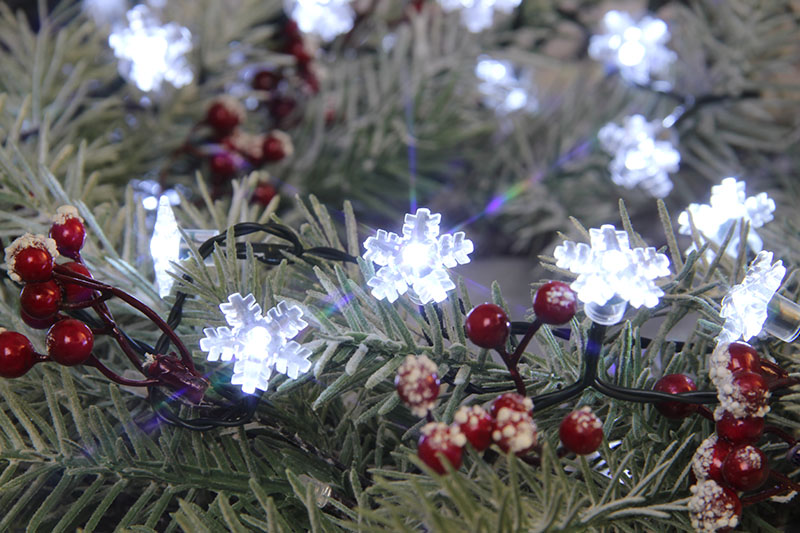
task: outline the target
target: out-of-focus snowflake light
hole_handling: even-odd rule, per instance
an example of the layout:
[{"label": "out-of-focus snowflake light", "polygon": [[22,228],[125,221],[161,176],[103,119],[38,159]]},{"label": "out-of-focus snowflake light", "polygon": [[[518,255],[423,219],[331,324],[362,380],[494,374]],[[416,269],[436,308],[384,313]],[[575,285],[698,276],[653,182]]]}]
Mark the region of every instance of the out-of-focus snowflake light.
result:
[{"label": "out-of-focus snowflake light", "polygon": [[161,24],[157,16],[147,4],[139,4],[127,12],[128,26],[119,26],[114,29],[109,37],[109,43],[119,61],[119,71],[125,77],[131,80],[144,92],[159,91],[164,80],[177,88],[190,84],[193,78],[193,73],[185,57],[192,47],[190,30],[175,23]]},{"label": "out-of-focus snowflake light", "polygon": [[484,97],[484,104],[488,107],[495,109],[499,114],[505,114],[522,109],[533,111],[537,108],[538,104],[534,96],[530,94],[531,83],[527,83],[515,75],[511,62],[496,60],[486,55],[480,55],[475,71],[477,77],[483,81],[479,85],[479,89]]},{"label": "out-of-focus snowflake light", "polygon": [[[606,13],[603,19],[603,28],[605,33],[590,37],[589,52],[590,57],[616,67],[624,79],[637,84],[649,84],[652,78],[663,78],[667,76],[670,66],[678,56],[664,45],[671,38],[667,25],[663,20],[646,16],[637,23],[628,13],[613,10]],[[662,89],[668,86],[662,79]]]},{"label": "out-of-focus snowflake light", "polygon": [[615,184],[628,188],[641,187],[654,197],[666,197],[673,187],[669,174],[678,170],[680,161],[680,154],[668,140],[656,140],[657,134],[664,129],[658,121],[649,122],[641,115],[636,114],[625,118],[622,126],[611,123],[605,125],[598,131],[598,139],[604,150],[614,157],[608,165],[612,180]]},{"label": "out-of-focus snowflake light", "polygon": [[631,249],[626,231],[617,231],[613,225],[604,225],[599,228],[589,229],[591,245],[566,240],[554,250],[557,267],[568,269],[579,276],[571,285],[580,300],[586,304],[585,311],[590,318],[599,323],[609,325],[617,323],[622,318],[627,302],[639,309],[642,305],[650,308],[655,307],[664,293],[653,281],[669,274],[669,259],[652,247]]},{"label": "out-of-focus snowflake light", "polygon": [[174,281],[170,274],[172,270],[171,262],[177,262],[179,258],[179,252],[181,237],[171,204],[168,198],[165,194],[159,198],[154,230],[150,243],[150,251],[153,259],[156,282],[162,298],[169,294]]},{"label": "out-of-focus snowflake light", "polygon": [[402,236],[379,229],[374,237],[369,237],[364,244],[366,251],[363,256],[365,260],[373,262],[381,267],[367,283],[372,289],[372,294],[379,299],[386,298],[389,302],[393,302],[410,288],[422,304],[444,301],[447,292],[455,287],[446,270],[459,264],[467,264],[470,260],[468,256],[473,250],[473,243],[461,233],[439,235],[440,214],[433,214],[427,209],[419,208],[414,215],[406,213],[402,230]]},{"label": "out-of-focus snowflake light", "polygon": [[127,4],[126,0],[83,0],[83,9],[95,22],[99,26],[112,25],[123,19],[124,19],[127,8]]},{"label": "out-of-focus snowflake light", "polygon": [[312,352],[291,339],[308,325],[302,318],[302,310],[283,301],[268,311],[267,316],[263,316],[254,296],[250,294],[243,298],[239,293],[234,293],[220,307],[229,326],[203,329],[205,337],[200,340],[200,348],[208,353],[208,361],[234,361],[234,372],[230,383],[240,385],[244,393],[254,393],[256,389],[266,391],[273,370],[284,374],[292,379],[309,370],[311,363],[308,359]]},{"label": "out-of-focus snowflake light", "polygon": [[467,29],[472,32],[479,32],[492,26],[495,11],[506,14],[510,13],[513,9],[520,5],[521,0],[438,0],[443,10],[448,12],[460,9],[462,22]]},{"label": "out-of-focus snowflake light", "polygon": [[352,29],[355,16],[350,0],[284,0],[284,9],[288,16],[296,21],[299,28],[305,33],[318,35],[324,41],[330,41],[340,34],[347,32]]},{"label": "out-of-focus snowflake light", "polygon": [[[679,233],[691,236],[690,214],[695,227],[703,237],[717,244],[721,245],[730,227],[742,219],[750,223],[747,245],[752,252],[757,253],[761,251],[763,246],[762,240],[754,230],[772,220],[775,203],[764,191],[756,196],[745,197],[746,182],[730,177],[722,180],[721,184],[712,187],[709,204],[691,204],[679,216]],[[734,234],[726,250],[728,255],[736,257],[740,245],[738,233]],[[693,244],[689,251],[695,248]]]},{"label": "out-of-focus snowflake light", "polygon": [[743,281],[731,288],[723,300],[720,313],[725,320],[722,331],[719,336],[719,342],[733,342],[742,338],[746,341],[760,333],[768,316],[768,306],[785,276],[786,270],[781,261],[772,262],[773,256],[772,252],[760,251],[751,264]]}]

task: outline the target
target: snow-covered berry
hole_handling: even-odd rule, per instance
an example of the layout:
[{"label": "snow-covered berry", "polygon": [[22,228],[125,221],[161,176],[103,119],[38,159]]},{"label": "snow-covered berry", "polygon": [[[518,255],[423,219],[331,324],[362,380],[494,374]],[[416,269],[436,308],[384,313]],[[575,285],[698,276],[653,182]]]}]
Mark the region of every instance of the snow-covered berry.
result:
[{"label": "snow-covered berry", "polygon": [[688,503],[692,525],[698,533],[709,533],[725,531],[738,525],[742,507],[738,496],[730,489],[719,484],[713,480],[704,480],[691,487],[692,495]]},{"label": "snow-covered berry", "polygon": [[494,399],[491,404],[489,409],[489,413],[491,417],[496,419],[501,409],[506,408],[524,413],[530,415],[533,408],[533,403],[531,399],[514,392],[509,392],[501,395]]},{"label": "snow-covered berry", "polygon": [[692,461],[692,470],[697,480],[701,480],[712,479],[719,482],[723,481],[722,470],[722,465],[732,449],[733,445],[722,439],[719,439],[716,434],[713,434],[703,441],[694,454]]},{"label": "snow-covered berry", "polygon": [[769,410],[768,400],[769,396],[769,390],[767,382],[760,374],[744,370],[740,370],[732,374],[729,378],[717,381],[720,405],[723,409],[738,417],[754,416],[761,417],[765,416]]},{"label": "snow-covered berry", "polygon": [[38,282],[47,281],[52,275],[54,260],[59,255],[55,240],[42,235],[35,235],[27,233],[13,241],[5,250],[5,260],[9,275],[16,282]]},{"label": "snow-covered berry", "polygon": [[576,311],[577,305],[577,295],[566,283],[559,281],[550,281],[539,288],[536,293],[533,302],[533,309],[536,315],[537,319],[546,324],[556,325],[563,324],[571,320]]},{"label": "snow-covered berry", "polygon": [[603,432],[602,423],[598,417],[594,414],[590,407],[586,406],[574,411],[565,417],[560,426],[559,431],[560,440],[566,449],[574,453],[581,455],[586,455],[597,451],[603,439]]},{"label": "snow-covered berry", "polygon": [[758,353],[753,347],[746,343],[742,342],[733,342],[728,345],[728,351],[730,358],[727,369],[734,373],[743,370],[759,373],[761,368],[760,361],[760,357]]},{"label": "snow-covered berry", "polygon": [[262,148],[263,160],[267,162],[275,162],[293,155],[294,149],[292,141],[290,136],[284,132],[279,130],[273,130],[263,140]]},{"label": "snow-covered berry", "polygon": [[491,416],[480,406],[475,405],[473,406],[463,406],[458,409],[454,416],[454,423],[457,424],[469,443],[478,451],[482,451],[489,447],[492,441],[492,433],[494,424]]},{"label": "snow-covered berry", "polygon": [[770,471],[766,455],[758,448],[749,444],[741,444],[733,448],[726,458],[722,466],[722,474],[724,481],[736,490],[747,491],[758,489],[766,482]]},{"label": "snow-covered berry", "polygon": [[418,443],[418,456],[426,465],[439,474],[446,474],[446,469],[441,460],[442,456],[455,470],[461,467],[463,448],[466,443],[466,438],[456,425],[450,426],[440,422],[432,422],[423,426],[421,430],[421,436]]},{"label": "snow-covered berry", "polygon": [[437,373],[437,365],[425,355],[418,356],[408,355],[397,371],[395,378],[395,386],[401,400],[411,408],[412,413],[421,417],[425,416],[434,406],[439,393],[440,383]]},{"label": "snow-covered berry", "polygon": [[230,133],[238,125],[244,121],[246,114],[244,107],[235,99],[228,97],[220,97],[213,102],[208,109],[205,122],[219,134],[224,135]]},{"label": "snow-covered berry", "polygon": [[538,443],[538,431],[537,426],[528,412],[516,410],[509,407],[503,407],[498,410],[494,420],[494,427],[492,433],[492,440],[505,452],[521,455],[532,449]]},{"label": "snow-covered berry", "polygon": [[77,259],[83,246],[86,234],[85,227],[83,221],[75,207],[68,205],[64,205],[59,207],[52,219],[53,223],[50,229],[49,236],[55,240],[59,253],[73,259]]}]

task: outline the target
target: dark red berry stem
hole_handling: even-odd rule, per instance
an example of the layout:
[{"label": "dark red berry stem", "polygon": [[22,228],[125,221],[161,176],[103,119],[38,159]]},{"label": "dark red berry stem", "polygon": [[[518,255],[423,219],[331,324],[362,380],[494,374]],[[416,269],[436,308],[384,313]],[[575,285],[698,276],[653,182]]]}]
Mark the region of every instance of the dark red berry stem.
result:
[{"label": "dark red berry stem", "polygon": [[518,369],[517,361],[513,361],[514,355],[509,353],[502,347],[495,348],[503,360],[514,383],[517,393],[523,396],[526,396],[526,388]]},{"label": "dark red berry stem", "polygon": [[784,489],[787,493],[790,490],[800,492],[800,483],[795,482],[783,474],[774,470],[770,470],[770,477],[778,482]]},{"label": "dark red berry stem", "polygon": [[91,355],[85,364],[92,366],[100,371],[105,376],[111,380],[121,385],[143,387],[159,385],[162,383],[158,380],[154,379],[140,380],[131,380],[118,375],[99,361],[94,355]]},{"label": "dark red berry stem", "polygon": [[76,310],[88,308],[93,307],[97,304],[102,303],[111,299],[114,296],[110,294],[101,294],[101,295],[90,300],[79,302],[62,302],[59,306],[64,310]]},{"label": "dark red berry stem", "polygon": [[542,323],[537,317],[528,327],[526,332],[513,353],[509,357],[509,363],[516,368],[516,366],[520,360],[525,350],[535,334],[541,327]]},{"label": "dark red berry stem", "polygon": [[104,323],[106,324],[105,333],[113,337],[117,342],[119,346],[129,359],[136,367],[140,372],[144,373],[143,365],[138,354],[130,345],[130,344],[117,326],[115,321],[103,304],[98,304],[92,307]]},{"label": "dark red berry stem", "polygon": [[772,497],[787,492],[786,487],[779,485],[772,488],[764,490],[756,494],[746,497],[741,498],[740,500],[743,507],[752,505],[767,500]]},{"label": "dark red berry stem", "polygon": [[709,420],[713,422],[715,421],[714,416],[711,410],[706,407],[702,405],[698,408],[697,413],[699,414],[708,420]]},{"label": "dark red berry stem", "polygon": [[782,429],[775,426],[765,426],[763,430],[765,434],[766,433],[772,434],[777,436],[791,446],[793,446],[798,442],[790,434]]},{"label": "dark red berry stem", "polygon": [[771,391],[783,388],[787,388],[800,384],[800,378],[794,378],[788,377],[774,380],[769,382],[769,390]]}]

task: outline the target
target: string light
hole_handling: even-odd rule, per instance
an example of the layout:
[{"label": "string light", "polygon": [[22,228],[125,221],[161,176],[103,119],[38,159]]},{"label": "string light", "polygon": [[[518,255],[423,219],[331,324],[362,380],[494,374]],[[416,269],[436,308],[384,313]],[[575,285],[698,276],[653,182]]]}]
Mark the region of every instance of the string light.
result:
[{"label": "string light", "polygon": [[305,33],[318,35],[324,41],[330,41],[340,34],[348,32],[352,29],[356,13],[352,9],[350,0],[284,0],[285,10],[289,17],[296,21],[299,28]]},{"label": "string light", "polygon": [[459,10],[461,15],[462,22],[467,29],[472,32],[479,32],[491,27],[494,20],[494,15],[495,11],[502,13],[507,14],[520,5],[521,0],[439,0],[439,3],[444,11],[448,12]]},{"label": "string light", "polygon": [[497,60],[485,55],[480,55],[475,71],[477,77],[482,81],[479,85],[479,90],[484,97],[483,101],[486,106],[494,109],[500,114],[507,114],[522,109],[533,111],[539,106],[536,99],[531,96],[524,80],[514,74],[514,69],[510,62]]},{"label": "string light", "polygon": [[175,217],[169,199],[165,194],[159,198],[153,234],[150,243],[150,250],[153,260],[156,283],[159,290],[159,295],[163,298],[169,295],[174,280],[170,274],[172,267],[171,263],[179,261],[179,252],[181,237]]}]

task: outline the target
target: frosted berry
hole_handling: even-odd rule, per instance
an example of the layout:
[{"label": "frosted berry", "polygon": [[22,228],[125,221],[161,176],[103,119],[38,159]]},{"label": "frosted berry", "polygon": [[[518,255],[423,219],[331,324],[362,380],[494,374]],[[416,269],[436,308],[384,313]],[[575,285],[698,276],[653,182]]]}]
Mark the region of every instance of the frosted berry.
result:
[{"label": "frosted berry", "polygon": [[275,120],[280,122],[287,118],[294,110],[296,106],[296,103],[294,99],[287,97],[280,97],[272,100],[269,107],[272,115]]},{"label": "frosted berry", "polygon": [[511,330],[511,326],[505,311],[500,307],[494,304],[485,303],[477,306],[471,310],[466,319],[465,326],[466,334],[473,343],[483,348],[492,349],[499,348],[505,345]]},{"label": "frosted berry", "polygon": [[13,241],[5,250],[5,259],[10,277],[17,282],[39,282],[46,281],[51,278],[54,265],[54,258],[58,256],[57,246],[54,240],[43,235],[26,234]]},{"label": "frosted berry", "polygon": [[747,443],[752,443],[757,441],[763,433],[764,425],[764,417],[736,417],[728,412],[722,412],[721,415],[716,417],[716,432],[722,438],[734,444]]},{"label": "frosted berry", "polygon": [[206,119],[206,123],[220,135],[225,135],[229,133],[241,123],[244,117],[244,111],[238,102],[229,98],[219,99],[212,103],[207,112]]},{"label": "frosted berry", "polygon": [[425,355],[420,356],[408,355],[397,371],[395,378],[395,386],[401,400],[411,408],[412,413],[423,418],[434,406],[439,393],[440,383],[437,373],[437,365]]},{"label": "frosted berry", "polygon": [[599,447],[603,439],[603,430],[601,421],[592,411],[590,407],[586,406],[571,413],[565,417],[560,426],[559,431],[560,440],[566,449],[574,453],[581,455],[586,455],[595,452]]},{"label": "frosted berry", "polygon": [[762,416],[766,413],[769,394],[768,385],[764,377],[757,373],[744,370],[733,373],[731,384],[733,388],[732,399],[740,404],[746,414]]},{"label": "frosted berry", "polygon": [[761,368],[760,357],[753,347],[743,342],[734,342],[729,344],[728,349],[730,357],[730,361],[727,367],[733,373],[743,370],[759,373]]},{"label": "frosted berry", "polygon": [[[692,379],[685,375],[681,374],[670,374],[664,376],[657,381],[654,387],[655,391],[671,394],[678,394],[697,390],[696,386]],[[682,419],[696,412],[699,406],[697,404],[685,403],[674,401],[663,401],[655,404],[656,409],[665,417],[671,419]]]},{"label": "frosted berry", "polygon": [[[95,291],[77,283],[63,280],[59,280],[59,283],[62,287],[64,291],[64,301],[71,303],[78,303],[90,300],[95,296]],[[80,263],[74,262],[69,262],[62,265],[66,269],[86,277],[93,278],[87,267]]]},{"label": "frosted berry", "polygon": [[79,215],[77,209],[72,206],[60,206],[53,218],[53,223],[49,231],[50,236],[56,243],[59,253],[65,256],[74,259],[78,259],[85,240],[86,230],[83,221]]},{"label": "frosted berry", "polygon": [[61,299],[61,289],[52,279],[44,282],[26,284],[23,288],[20,295],[20,302],[21,308],[29,317],[37,319],[46,319],[52,317],[58,312]]},{"label": "frosted berry", "polygon": [[287,155],[282,141],[273,135],[268,135],[264,141],[262,151],[263,149],[263,159],[268,162],[275,162],[284,159]]},{"label": "frosted berry", "polygon": [[457,426],[449,426],[440,422],[432,422],[423,426],[421,430],[422,434],[418,443],[418,456],[426,465],[439,474],[446,474],[446,469],[441,460],[442,456],[455,469],[461,468],[463,447],[466,443],[466,439]]},{"label": "frosted berry", "polygon": [[723,463],[734,446],[716,435],[712,435],[702,442],[694,454],[692,461],[692,471],[697,480],[701,480],[712,479],[719,482],[723,481],[722,469]]},{"label": "frosted berry", "polygon": [[521,455],[531,450],[538,443],[538,430],[536,425],[529,413],[505,407],[498,411],[494,421],[494,427],[492,433],[492,439],[504,452]]},{"label": "frosted berry", "polygon": [[256,73],[252,81],[252,85],[253,89],[263,91],[271,91],[277,87],[281,79],[281,75],[278,73],[266,70],[262,70]]},{"label": "frosted berry", "polygon": [[722,465],[722,474],[725,482],[736,490],[747,491],[758,489],[765,483],[769,475],[769,469],[767,457],[759,448],[748,444],[741,444],[732,449]]},{"label": "frosted berry", "polygon": [[46,337],[46,342],[48,354],[54,361],[67,366],[73,366],[83,363],[90,357],[93,346],[94,337],[89,327],[84,323],[76,319],[67,318],[56,322],[49,330]]},{"label": "frosted berry", "polygon": [[251,200],[253,202],[265,206],[269,205],[270,201],[277,195],[277,189],[271,183],[265,182],[259,182],[254,191]]},{"label": "frosted berry", "polygon": [[465,436],[467,441],[478,451],[482,451],[488,448],[492,442],[493,420],[485,410],[479,406],[476,405],[472,406],[463,406],[458,409],[454,416],[454,423],[458,424],[460,430]]},{"label": "frosted berry", "polygon": [[224,178],[229,178],[236,174],[237,170],[237,165],[234,157],[225,151],[214,154],[211,158],[209,163],[210,171],[216,176]]},{"label": "frosted berry", "polygon": [[741,515],[742,507],[740,500],[734,491],[712,480],[704,480],[691,487],[692,495],[688,503],[691,523],[695,530],[701,533],[709,533],[726,531],[737,526]]},{"label": "frosted berry", "polygon": [[501,395],[494,399],[490,406],[489,413],[491,417],[496,419],[501,409],[506,408],[530,415],[533,408],[533,403],[531,399],[514,392],[509,392]]},{"label": "frosted berry", "polygon": [[36,361],[36,355],[32,345],[27,337],[17,332],[3,330],[0,334],[0,376],[6,378],[15,378],[23,375],[32,368]]},{"label": "frosted berry", "polygon": [[575,314],[577,305],[577,297],[575,292],[566,283],[558,281],[551,281],[541,286],[537,291],[534,297],[533,304],[533,308],[537,318],[543,323],[555,325],[562,324],[569,322]]}]

